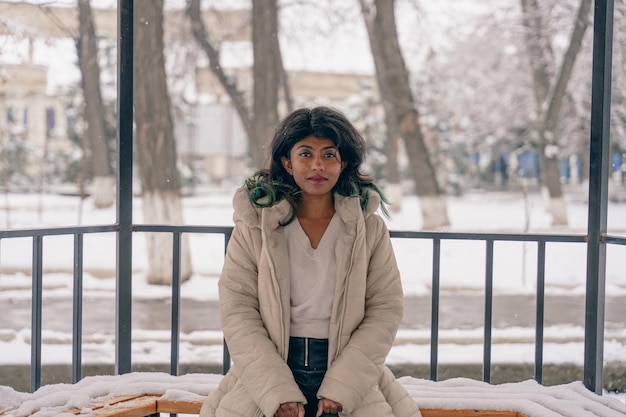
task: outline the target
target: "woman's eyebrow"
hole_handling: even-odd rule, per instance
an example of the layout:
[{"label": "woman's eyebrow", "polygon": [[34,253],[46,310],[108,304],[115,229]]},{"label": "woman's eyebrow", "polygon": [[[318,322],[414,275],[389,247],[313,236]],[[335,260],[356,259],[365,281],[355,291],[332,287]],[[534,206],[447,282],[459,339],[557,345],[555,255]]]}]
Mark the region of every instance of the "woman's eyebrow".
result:
[{"label": "woman's eyebrow", "polygon": [[[311,150],[316,149],[312,146],[303,144],[304,145],[300,145],[295,149],[307,149]],[[338,149],[337,146],[333,145],[331,146],[327,146],[320,149],[322,150],[336,150]]]}]

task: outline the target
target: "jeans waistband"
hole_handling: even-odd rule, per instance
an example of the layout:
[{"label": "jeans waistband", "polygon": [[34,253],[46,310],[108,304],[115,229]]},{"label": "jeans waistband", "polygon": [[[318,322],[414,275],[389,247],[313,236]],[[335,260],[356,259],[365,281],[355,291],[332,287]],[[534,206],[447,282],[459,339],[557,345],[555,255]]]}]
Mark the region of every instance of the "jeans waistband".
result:
[{"label": "jeans waistband", "polygon": [[290,368],[294,369],[323,370],[327,369],[328,355],[328,339],[322,339],[299,337],[290,337],[288,358],[287,362]]}]

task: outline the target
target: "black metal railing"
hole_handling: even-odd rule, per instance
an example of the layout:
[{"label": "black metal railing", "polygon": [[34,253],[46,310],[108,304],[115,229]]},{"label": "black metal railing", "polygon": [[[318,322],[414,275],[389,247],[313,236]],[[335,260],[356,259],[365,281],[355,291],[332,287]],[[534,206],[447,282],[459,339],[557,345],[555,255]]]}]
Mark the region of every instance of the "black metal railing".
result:
[{"label": "black metal railing", "polygon": [[[586,235],[550,234],[464,233],[401,231],[390,231],[392,240],[406,239],[427,240],[432,242],[432,281],[430,340],[430,379],[437,380],[439,337],[440,274],[441,268],[441,245],[443,241],[460,240],[482,241],[486,243],[485,258],[484,297],[483,380],[490,383],[491,371],[493,289],[494,243],[499,241],[516,242],[531,242],[537,244],[535,345],[534,378],[541,384],[543,372],[543,331],[544,327],[546,243],[587,243]],[[42,330],[43,259],[44,251],[43,240],[46,236],[73,235],[73,274],[72,383],[82,379],[81,370],[83,296],[82,291],[83,263],[83,238],[85,234],[118,232],[117,225],[92,226],[0,231],[0,240],[15,238],[32,238],[32,274],[31,361],[30,365],[31,390],[35,391],[41,386]],[[183,234],[220,234],[224,236],[224,251],[232,231],[232,227],[145,225],[133,225],[132,233],[169,233],[172,237],[172,272],[170,370],[171,375],[178,375],[179,369],[181,256],[181,242]],[[131,318],[120,315],[119,311],[131,311],[131,306],[118,305],[116,319],[118,327]],[[614,236],[604,236],[603,241],[607,244],[626,245],[626,237]],[[131,352],[131,341],[116,340],[118,351]],[[224,373],[229,369],[231,360],[225,343],[222,368]],[[131,241],[123,243],[122,251],[132,254]]]},{"label": "black metal railing", "polygon": [[441,242],[445,240],[465,240],[482,241],[486,243],[485,260],[485,281],[483,352],[483,381],[490,382],[491,376],[492,320],[493,304],[493,289],[494,243],[498,241],[521,242],[536,242],[538,247],[537,260],[535,348],[534,376],[538,383],[542,383],[543,367],[543,331],[544,323],[546,242],[570,242],[585,243],[585,235],[527,234],[483,233],[455,233],[390,231],[391,238],[414,239],[427,239],[432,241],[432,275],[430,349],[430,379],[437,381],[440,283],[441,255]]},{"label": "black metal railing", "polygon": [[85,234],[118,232],[118,228],[114,225],[107,225],[103,226],[90,226],[16,230],[0,230],[0,241],[13,238],[30,238],[32,242],[32,259],[31,274],[32,278],[31,289],[32,293],[31,310],[31,360],[30,369],[31,391],[38,389],[41,384],[42,333],[43,259],[44,248],[43,241],[45,236],[73,236],[73,275],[72,360],[72,381],[76,382],[81,379],[82,349],[82,313],[83,309],[82,298],[83,266],[83,238]]},{"label": "black metal railing", "polygon": [[[181,271],[180,267],[181,263],[181,238],[184,233],[224,234],[224,254],[232,232],[232,227],[190,226],[173,226],[151,225],[137,225],[132,229],[137,232],[150,232],[171,233],[173,238],[172,257],[172,289],[171,332],[170,375],[178,375],[179,371],[179,351],[180,329],[179,325],[180,321],[180,297]],[[226,344],[224,342],[223,367],[224,374],[228,371],[231,361]],[[130,347],[126,347],[125,350],[130,352]]]}]

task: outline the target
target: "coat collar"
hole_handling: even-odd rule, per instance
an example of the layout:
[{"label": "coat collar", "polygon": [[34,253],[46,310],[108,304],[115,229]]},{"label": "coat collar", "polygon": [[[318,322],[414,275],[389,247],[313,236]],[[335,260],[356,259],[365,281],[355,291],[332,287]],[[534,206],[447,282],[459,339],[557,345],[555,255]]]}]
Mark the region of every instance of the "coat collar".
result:
[{"label": "coat collar", "polygon": [[[279,223],[286,221],[290,216],[291,212],[291,208],[288,202],[284,200],[279,201],[270,207],[264,209],[253,206],[249,198],[249,192],[245,186],[238,189],[233,198],[233,202],[234,212],[233,219],[235,223],[240,222],[253,227],[259,227],[262,215],[265,217],[266,224],[278,227]],[[368,190],[369,196],[366,207],[361,210],[360,203],[360,199],[355,197],[348,197],[335,193],[334,197],[335,201],[335,208],[341,219],[345,222],[358,218],[361,213],[365,218],[376,212],[379,207],[381,199],[378,193]]]}]

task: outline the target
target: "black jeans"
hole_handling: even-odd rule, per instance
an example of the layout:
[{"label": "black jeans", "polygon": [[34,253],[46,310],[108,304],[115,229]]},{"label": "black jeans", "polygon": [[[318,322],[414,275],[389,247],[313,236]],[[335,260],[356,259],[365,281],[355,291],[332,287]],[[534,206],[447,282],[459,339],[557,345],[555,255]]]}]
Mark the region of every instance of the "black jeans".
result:
[{"label": "black jeans", "polygon": [[[291,337],[289,343],[288,364],[298,385],[308,401],[305,407],[305,417],[315,417],[317,412],[318,403],[317,392],[321,384],[327,369],[328,353],[328,339],[322,339],[295,337]],[[338,414],[331,414],[323,413],[322,417],[338,417]]]}]

